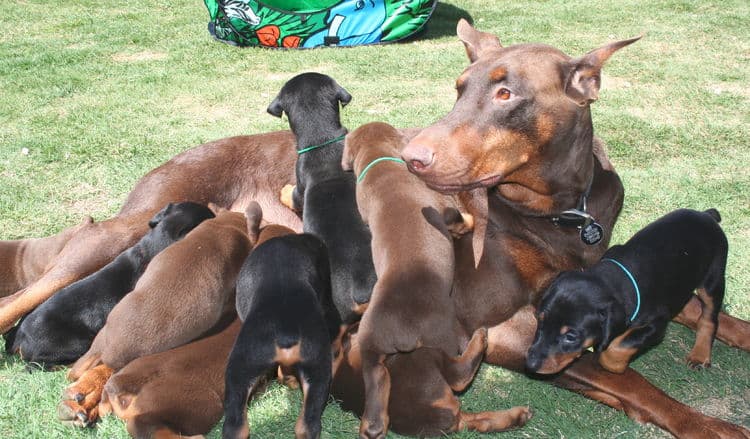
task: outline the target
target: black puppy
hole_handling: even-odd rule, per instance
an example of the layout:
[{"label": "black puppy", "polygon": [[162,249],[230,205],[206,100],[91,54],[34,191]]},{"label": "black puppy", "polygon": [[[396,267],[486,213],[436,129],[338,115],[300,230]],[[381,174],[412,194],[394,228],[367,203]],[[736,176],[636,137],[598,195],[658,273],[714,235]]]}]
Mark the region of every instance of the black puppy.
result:
[{"label": "black puppy", "polygon": [[137,244],[120,254],[110,263],[91,275],[64,288],[22,319],[18,326],[6,335],[6,349],[9,353],[18,352],[24,360],[38,363],[46,367],[71,363],[76,360],[88,350],[94,338],[105,323],[109,312],[127,293],[131,291],[153,257],[171,244],[181,239],[201,222],[215,216],[208,207],[191,202],[169,203],[149,221],[150,230]]},{"label": "black puppy", "polygon": [[376,278],[371,251],[371,236],[357,209],[354,177],[351,172],[343,172],[341,162],[345,136],[347,131],[341,124],[339,114],[339,102],[344,107],[351,99],[351,95],[328,76],[317,73],[303,73],[287,81],[266,111],[280,118],[284,111],[288,116],[290,127],[296,138],[299,157],[296,164],[296,185],[289,199],[282,195],[282,202],[303,213],[303,231],[317,235],[326,245],[330,254],[333,300],[343,320],[348,323],[358,320],[369,301]]},{"label": "black puppy", "polygon": [[527,354],[527,368],[533,372],[547,374],[558,372],[589,348],[599,352],[600,365],[613,373],[622,373],[636,354],[660,342],[669,321],[681,312],[696,290],[702,306],[694,347],[686,359],[691,368],[710,366],[711,349],[725,290],[725,271],[728,248],[727,240],[719,224],[720,214],[713,208],[703,212],[681,209],[670,213],[650,224],[633,236],[626,244],[611,247],[598,263],[581,272],[571,271],[561,273],[546,291],[537,312],[538,324],[534,342]]},{"label": "black puppy", "polygon": [[295,428],[296,438],[318,438],[321,430],[321,415],[327,401],[332,373],[332,344],[338,334],[341,321],[332,302],[328,254],[324,243],[312,234],[296,234],[283,226],[269,225],[262,229],[257,246],[243,264],[237,283],[236,307],[243,324],[229,358],[226,373],[223,438],[246,438],[249,433],[246,414],[246,405],[250,392],[258,381],[270,369],[277,365],[288,370],[295,368],[304,393],[304,404]]}]

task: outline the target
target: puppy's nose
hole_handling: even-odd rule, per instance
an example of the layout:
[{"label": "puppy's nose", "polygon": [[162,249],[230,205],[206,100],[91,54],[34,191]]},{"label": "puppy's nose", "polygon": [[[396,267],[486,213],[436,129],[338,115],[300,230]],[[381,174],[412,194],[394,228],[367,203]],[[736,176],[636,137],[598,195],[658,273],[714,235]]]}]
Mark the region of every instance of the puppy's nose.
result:
[{"label": "puppy's nose", "polygon": [[527,354],[526,363],[526,367],[528,371],[532,372],[536,372],[541,367],[542,363],[542,357],[536,353],[530,350]]},{"label": "puppy's nose", "polygon": [[402,157],[412,171],[419,173],[424,171],[433,163],[434,157],[434,152],[422,145],[411,145],[411,144],[402,150]]}]

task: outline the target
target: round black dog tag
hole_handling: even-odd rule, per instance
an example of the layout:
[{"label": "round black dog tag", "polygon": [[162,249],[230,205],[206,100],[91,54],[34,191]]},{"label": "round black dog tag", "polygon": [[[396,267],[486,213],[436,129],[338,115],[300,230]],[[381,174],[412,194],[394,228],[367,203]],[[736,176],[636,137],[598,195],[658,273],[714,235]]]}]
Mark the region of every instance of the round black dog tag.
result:
[{"label": "round black dog tag", "polygon": [[597,222],[592,222],[585,226],[581,228],[580,237],[583,242],[588,245],[594,245],[601,241],[603,234],[603,228]]}]

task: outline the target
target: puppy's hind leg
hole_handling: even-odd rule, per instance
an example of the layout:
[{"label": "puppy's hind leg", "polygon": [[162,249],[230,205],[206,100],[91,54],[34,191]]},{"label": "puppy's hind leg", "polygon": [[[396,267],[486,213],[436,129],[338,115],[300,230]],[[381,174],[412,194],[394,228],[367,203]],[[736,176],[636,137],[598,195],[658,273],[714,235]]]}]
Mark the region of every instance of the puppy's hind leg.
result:
[{"label": "puppy's hind leg", "polygon": [[385,437],[389,423],[388,405],[391,388],[391,381],[389,372],[384,363],[386,356],[372,351],[363,350],[361,351],[362,370],[365,386],[365,404],[359,431],[359,439],[381,439]]},{"label": "puppy's hind leg", "polygon": [[721,308],[725,291],[725,259],[716,262],[707,276],[703,287],[697,290],[697,296],[701,303],[702,310],[697,322],[695,343],[687,358],[687,363],[690,368],[694,369],[710,367],[711,363],[711,351],[719,323],[719,312]]},{"label": "puppy's hind leg", "polygon": [[303,395],[303,407],[295,426],[295,435],[296,439],[316,439],[320,437],[321,429],[321,417],[328,398],[331,381],[331,372],[330,351],[321,356],[316,359],[315,364],[303,364],[298,367],[299,377],[302,385]]},{"label": "puppy's hind leg", "polygon": [[268,351],[269,346],[258,349],[251,343],[243,343],[243,339],[248,340],[242,335],[249,333],[245,329],[248,325],[243,327],[228,360],[225,379],[224,414],[225,418],[222,433],[224,439],[236,438],[246,439],[249,435],[249,427],[246,407],[249,396],[266,372],[275,365],[272,354]]}]

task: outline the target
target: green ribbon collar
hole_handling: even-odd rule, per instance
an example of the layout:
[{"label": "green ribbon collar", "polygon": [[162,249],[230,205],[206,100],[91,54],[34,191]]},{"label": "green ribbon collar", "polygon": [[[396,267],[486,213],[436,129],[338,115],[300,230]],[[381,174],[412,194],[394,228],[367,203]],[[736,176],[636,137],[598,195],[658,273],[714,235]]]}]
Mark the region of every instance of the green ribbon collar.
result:
[{"label": "green ribbon collar", "polygon": [[381,157],[376,159],[371,162],[364,168],[360,174],[357,179],[357,183],[360,183],[364,178],[367,173],[375,164],[386,161],[396,162],[398,163],[405,164],[405,161],[399,158],[395,157]]},{"label": "green ribbon collar", "polygon": [[328,145],[342,140],[345,138],[346,134],[340,136],[322,143],[321,144],[309,146],[297,151],[298,154],[300,155],[313,150],[323,147]]}]

